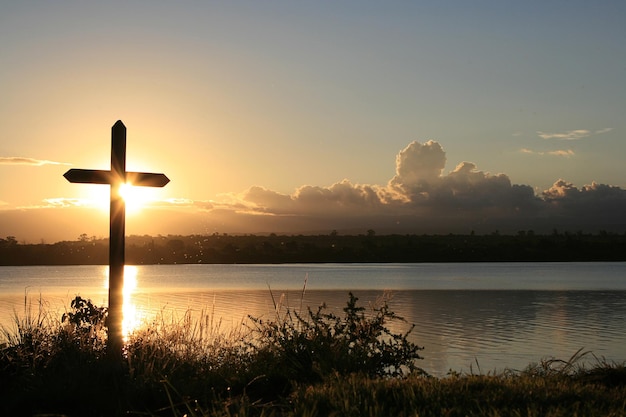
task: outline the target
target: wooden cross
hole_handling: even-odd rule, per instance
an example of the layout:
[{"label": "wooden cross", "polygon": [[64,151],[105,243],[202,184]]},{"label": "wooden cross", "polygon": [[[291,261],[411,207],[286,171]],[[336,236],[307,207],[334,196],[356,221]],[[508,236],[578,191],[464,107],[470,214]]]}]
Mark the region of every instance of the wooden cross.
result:
[{"label": "wooden cross", "polygon": [[110,184],[110,226],[109,259],[109,300],[107,325],[108,329],[108,350],[110,355],[114,357],[121,355],[123,344],[122,326],[123,314],[123,293],[125,250],[125,204],[120,192],[120,187],[126,183],[136,186],[164,187],[170,180],[163,174],[132,172],[126,172],[126,128],[122,121],[118,120],[112,127],[111,150],[111,169],[107,171],[103,170],[70,169],[63,176],[72,183]]}]

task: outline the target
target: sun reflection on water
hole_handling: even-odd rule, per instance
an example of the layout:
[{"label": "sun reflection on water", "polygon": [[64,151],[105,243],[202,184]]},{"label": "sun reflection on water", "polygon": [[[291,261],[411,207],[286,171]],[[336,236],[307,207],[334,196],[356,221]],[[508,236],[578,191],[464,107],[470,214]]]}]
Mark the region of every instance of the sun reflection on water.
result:
[{"label": "sun reflection on water", "polygon": [[[124,265],[123,307],[122,308],[123,312],[122,329],[123,336],[125,343],[127,340],[129,335],[140,327],[142,319],[136,304],[133,299],[133,296],[137,287],[137,278],[138,268],[133,265]],[[109,272],[107,267],[105,274],[105,281],[104,286],[108,291],[109,285]]]},{"label": "sun reflection on water", "polygon": [[127,341],[128,336],[140,326],[140,319],[136,305],[133,301],[133,295],[137,287],[137,270],[138,272],[137,266],[125,265],[124,274],[123,303],[123,315],[122,330],[125,341]]}]

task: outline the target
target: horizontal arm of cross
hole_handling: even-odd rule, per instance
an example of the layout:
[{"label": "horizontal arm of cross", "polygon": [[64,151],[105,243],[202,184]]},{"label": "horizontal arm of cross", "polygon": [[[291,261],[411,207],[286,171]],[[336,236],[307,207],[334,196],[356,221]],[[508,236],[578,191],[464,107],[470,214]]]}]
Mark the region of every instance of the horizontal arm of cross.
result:
[{"label": "horizontal arm of cross", "polygon": [[131,185],[136,186],[162,187],[171,181],[164,174],[156,173],[126,172],[126,179],[118,179],[110,170],[71,169],[63,175],[67,180],[72,183],[112,184],[118,181],[130,183]]},{"label": "horizontal arm of cross", "polygon": [[163,187],[170,181],[168,177],[161,173],[154,173],[132,172],[126,172],[126,181],[132,185],[135,186]]},{"label": "horizontal arm of cross", "polygon": [[112,184],[112,175],[111,171],[100,170],[80,169],[70,169],[63,175],[67,180],[72,183],[82,183],[105,184]]}]

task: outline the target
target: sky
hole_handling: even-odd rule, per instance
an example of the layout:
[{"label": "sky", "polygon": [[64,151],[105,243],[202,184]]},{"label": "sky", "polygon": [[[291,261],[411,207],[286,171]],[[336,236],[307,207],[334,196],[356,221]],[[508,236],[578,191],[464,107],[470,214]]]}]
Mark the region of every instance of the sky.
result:
[{"label": "sky", "polygon": [[70,184],[62,176],[70,168],[109,169],[111,126],[121,119],[127,128],[127,170],[165,173],[172,181],[164,188],[133,188],[127,204],[127,234],[300,233],[365,233],[450,233],[570,230],[626,232],[626,2],[616,1],[331,1],[59,1],[0,2],[0,237],[15,236],[18,241],[34,243],[76,239],[81,235],[108,237],[108,185]]}]

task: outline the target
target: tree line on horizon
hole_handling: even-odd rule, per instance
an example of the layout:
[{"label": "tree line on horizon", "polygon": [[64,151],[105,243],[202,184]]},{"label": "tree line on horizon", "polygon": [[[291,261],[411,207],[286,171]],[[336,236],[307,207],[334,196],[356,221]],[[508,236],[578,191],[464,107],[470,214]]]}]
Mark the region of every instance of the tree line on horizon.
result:
[{"label": "tree line on horizon", "polygon": [[[371,229],[366,234],[350,235],[340,235],[336,231],[323,235],[233,235],[216,233],[208,235],[127,236],[126,241],[126,263],[138,265],[145,264],[167,264],[298,263],[362,263],[475,262],[518,261],[626,261],[626,235],[601,231],[597,234],[572,233],[555,231],[548,235],[541,235],[528,231],[521,231],[514,235],[502,235],[497,232],[487,235],[468,234],[464,235],[420,235],[408,234],[378,235]],[[108,265],[108,239],[100,239],[83,234],[75,241],[63,241],[51,244],[42,243],[36,244],[19,243],[12,235],[0,240],[0,265]]]}]

